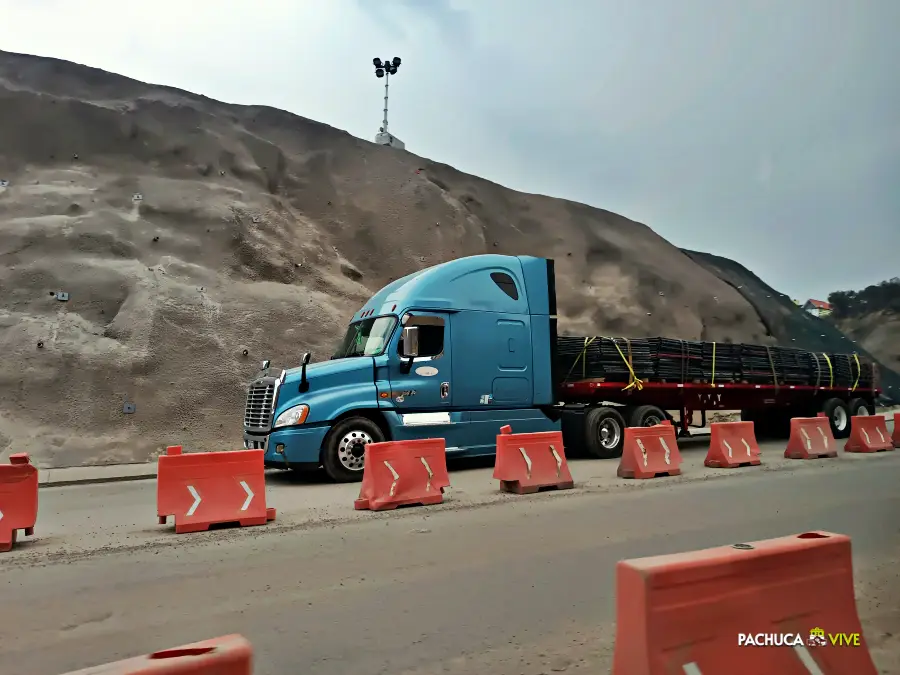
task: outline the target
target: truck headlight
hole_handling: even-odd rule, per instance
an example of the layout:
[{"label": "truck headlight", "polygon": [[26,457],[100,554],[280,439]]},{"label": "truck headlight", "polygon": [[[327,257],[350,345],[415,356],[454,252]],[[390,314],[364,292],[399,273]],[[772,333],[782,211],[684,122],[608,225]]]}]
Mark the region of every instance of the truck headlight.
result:
[{"label": "truck headlight", "polygon": [[274,423],[273,428],[299,425],[304,423],[309,413],[309,407],[303,403],[292,407],[279,414]]}]

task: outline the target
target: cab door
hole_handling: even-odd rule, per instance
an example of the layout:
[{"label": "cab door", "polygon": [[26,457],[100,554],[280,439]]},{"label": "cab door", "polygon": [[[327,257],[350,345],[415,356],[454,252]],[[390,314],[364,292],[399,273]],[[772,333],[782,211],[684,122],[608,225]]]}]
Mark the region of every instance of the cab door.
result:
[{"label": "cab door", "polygon": [[450,320],[449,313],[417,311],[406,322],[405,327],[418,327],[418,356],[414,358],[412,365],[408,372],[404,372],[404,360],[400,356],[403,336],[391,350],[389,361],[389,375],[393,405],[398,412],[402,414],[419,411],[428,412],[438,412],[449,409],[452,405]]}]

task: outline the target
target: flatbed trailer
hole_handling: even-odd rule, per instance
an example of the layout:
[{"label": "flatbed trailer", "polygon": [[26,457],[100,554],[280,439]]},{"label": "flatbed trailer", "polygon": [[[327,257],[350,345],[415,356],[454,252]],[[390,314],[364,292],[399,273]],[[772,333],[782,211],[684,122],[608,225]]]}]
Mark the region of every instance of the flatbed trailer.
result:
[{"label": "flatbed trailer", "polygon": [[[561,404],[564,431],[573,445],[584,447],[590,455],[603,458],[619,456],[623,439],[619,437],[625,426],[649,426],[668,418],[675,425],[681,438],[691,436],[691,423],[696,412],[701,414],[701,427],[706,427],[706,416],[709,411],[741,411],[741,420],[754,422],[758,437],[782,437],[788,434],[790,418],[812,416],[822,413],[829,419],[835,438],[846,438],[850,431],[850,416],[875,414],[875,400],[879,393],[876,371],[873,387],[864,388],[740,383],[671,383],[649,382],[629,383],[588,380],[560,383],[557,391]],[[675,420],[669,411],[679,412],[679,418]]]}]

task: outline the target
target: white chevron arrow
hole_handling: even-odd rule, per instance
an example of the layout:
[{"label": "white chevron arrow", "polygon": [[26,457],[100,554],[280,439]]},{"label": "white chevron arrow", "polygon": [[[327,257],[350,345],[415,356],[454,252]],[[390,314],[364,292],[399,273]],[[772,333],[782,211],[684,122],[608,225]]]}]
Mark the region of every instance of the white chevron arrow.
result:
[{"label": "white chevron arrow", "polygon": [[195,513],[202,500],[201,497],[195,488],[191,485],[187,485],[188,490],[194,499],[193,503],[186,513],[186,516],[190,517]]},{"label": "white chevron arrow", "polygon": [[385,460],[384,465],[388,468],[392,475],[393,481],[391,486],[389,495],[392,497],[395,495],[396,490],[400,476],[399,475],[389,462]]},{"label": "white chevron arrow", "polygon": [[240,485],[242,486],[246,493],[247,497],[242,506],[240,511],[246,511],[249,507],[255,495],[245,481],[240,481]]},{"label": "white chevron arrow", "polygon": [[4,519],[3,518],[3,514],[4,515],[2,511],[0,511],[0,520]]}]

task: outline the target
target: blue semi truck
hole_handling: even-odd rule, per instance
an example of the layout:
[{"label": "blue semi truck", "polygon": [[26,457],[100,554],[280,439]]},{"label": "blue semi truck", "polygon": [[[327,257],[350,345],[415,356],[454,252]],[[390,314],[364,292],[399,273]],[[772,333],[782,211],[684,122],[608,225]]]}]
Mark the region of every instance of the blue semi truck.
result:
[{"label": "blue semi truck", "polygon": [[268,366],[248,388],[244,418],[244,447],[264,449],[267,467],[307,470],[323,467],[332,480],[346,482],[361,480],[365,445],[376,441],[444,437],[448,457],[494,455],[496,436],[502,426],[510,423],[516,433],[563,430],[567,452],[575,449],[597,458],[621,456],[624,426],[652,426],[680,411],[679,429],[685,434],[695,411],[721,410],[744,410],[744,419],[769,420],[824,409],[838,438],[847,435],[849,415],[874,412],[875,383],[869,390],[828,387],[784,387],[735,383],[719,384],[648,382],[637,387],[588,378],[574,379],[559,371],[554,261],[530,256],[478,255],[454,260],[414,272],[383,287],[353,317],[332,359],[312,364],[307,352],[300,366],[269,375]]}]

